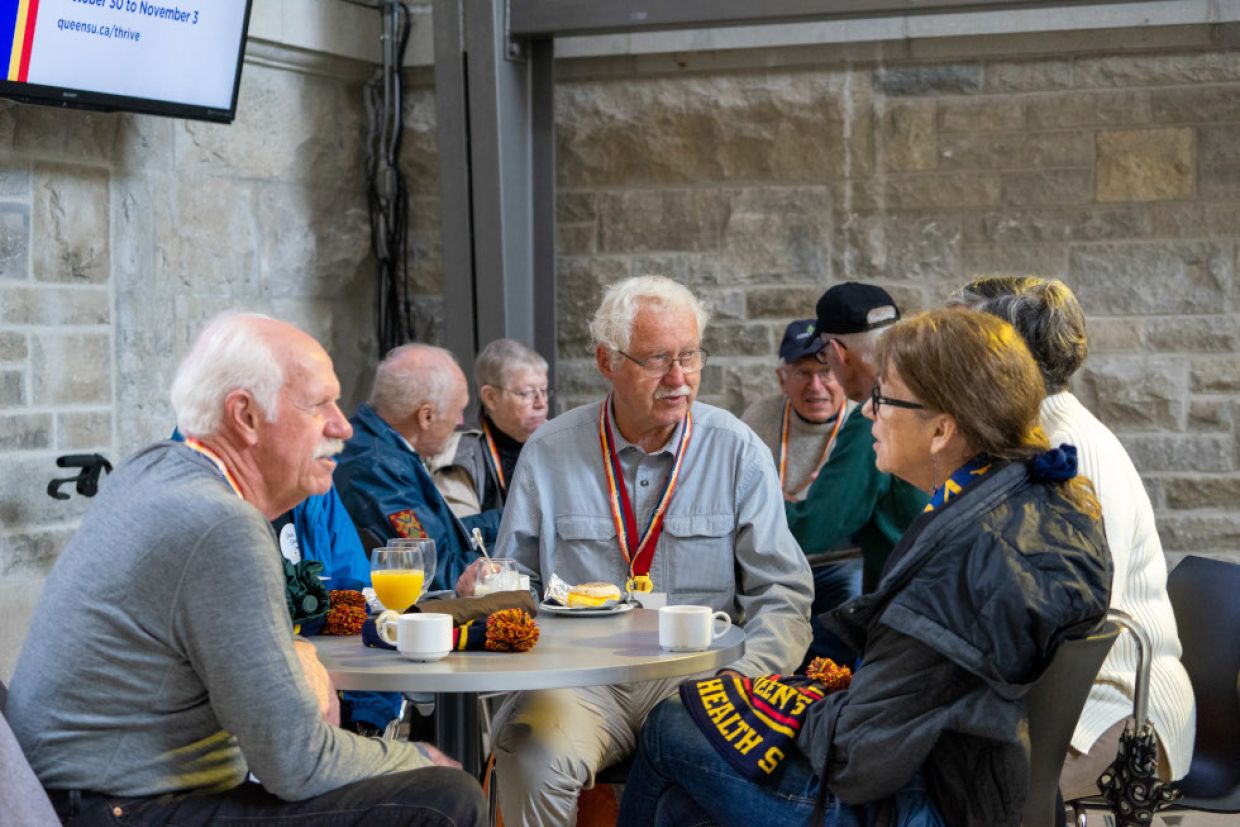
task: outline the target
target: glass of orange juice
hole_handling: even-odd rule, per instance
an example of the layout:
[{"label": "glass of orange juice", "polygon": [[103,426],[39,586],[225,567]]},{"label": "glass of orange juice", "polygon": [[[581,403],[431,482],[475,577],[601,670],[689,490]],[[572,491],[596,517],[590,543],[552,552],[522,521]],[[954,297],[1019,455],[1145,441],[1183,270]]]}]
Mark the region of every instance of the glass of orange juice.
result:
[{"label": "glass of orange juice", "polygon": [[392,541],[388,547],[374,549],[371,559],[371,578],[376,595],[386,608],[401,612],[414,605],[424,592],[435,570],[435,548],[433,540],[412,540],[401,539]]}]

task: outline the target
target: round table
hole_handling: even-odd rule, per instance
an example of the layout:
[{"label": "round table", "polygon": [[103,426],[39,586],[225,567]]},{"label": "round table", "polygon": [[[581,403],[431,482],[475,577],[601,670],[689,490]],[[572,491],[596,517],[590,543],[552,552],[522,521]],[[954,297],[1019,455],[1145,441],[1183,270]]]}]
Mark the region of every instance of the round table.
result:
[{"label": "round table", "polygon": [[436,717],[438,747],[462,762],[463,767],[476,776],[482,772],[481,728],[478,716],[478,693],[489,692],[577,687],[681,677],[722,668],[743,656],[744,632],[732,626],[703,652],[667,653],[658,646],[658,612],[636,608],[620,614],[600,616],[564,616],[541,612],[537,618],[541,636],[535,648],[526,653],[454,652],[434,663],[411,662],[391,650],[365,648],[358,637],[312,637],[320,658],[338,690],[429,692],[437,694]]}]

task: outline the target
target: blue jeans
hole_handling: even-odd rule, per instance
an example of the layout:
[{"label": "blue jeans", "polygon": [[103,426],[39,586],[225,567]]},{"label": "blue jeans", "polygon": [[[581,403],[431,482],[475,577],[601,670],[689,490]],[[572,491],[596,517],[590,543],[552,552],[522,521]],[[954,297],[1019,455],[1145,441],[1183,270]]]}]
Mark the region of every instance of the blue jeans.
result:
[{"label": "blue jeans", "polygon": [[[617,823],[632,827],[692,827],[711,824],[741,827],[756,824],[807,825],[819,790],[819,781],[808,760],[798,750],[792,750],[769,779],[759,785],[737,772],[706,739],[676,696],[657,706],[644,724],[625,788]],[[942,827],[918,776],[896,795],[896,824],[900,827]],[[861,827],[868,822],[868,807],[850,807],[827,793],[823,827]]]},{"label": "blue jeans", "polygon": [[814,585],[814,596],[811,608],[811,620],[812,640],[801,669],[816,657],[826,657],[841,665],[853,666],[857,655],[819,621],[820,616],[853,598],[861,593],[862,570],[861,561],[850,561],[818,567],[812,570]]}]

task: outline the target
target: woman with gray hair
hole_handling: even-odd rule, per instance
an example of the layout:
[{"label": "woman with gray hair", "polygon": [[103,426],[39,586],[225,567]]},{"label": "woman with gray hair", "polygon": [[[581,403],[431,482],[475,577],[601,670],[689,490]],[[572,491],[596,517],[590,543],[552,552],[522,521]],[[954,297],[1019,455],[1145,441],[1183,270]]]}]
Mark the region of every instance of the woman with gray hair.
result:
[{"label": "woman with gray hair", "polygon": [[[1180,660],[1181,650],[1175,618],[1166,589],[1167,569],[1149,497],[1128,454],[1114,434],[1069,391],[1069,381],[1087,357],[1088,347],[1084,312],[1070,289],[1060,281],[1028,277],[987,277],[966,285],[955,300],[1009,321],[1024,338],[1043,376],[1047,395],[1040,407],[1040,421],[1052,444],[1069,443],[1077,447],[1080,473],[1093,480],[1114,565],[1111,606],[1133,616],[1150,637],[1152,669],[1148,711],[1159,741],[1159,774],[1165,780],[1182,778],[1190,767],[1195,731],[1195,705],[1192,687]],[[1117,641],[1102,667],[1075,730],[1060,784],[1065,800],[1098,793],[1097,778],[1114,757],[1126,719],[1132,712],[1138,649],[1127,634]]]},{"label": "woman with gray hair", "polygon": [[502,508],[522,447],[531,434],[547,420],[552,392],[548,385],[547,362],[540,354],[517,340],[504,338],[490,342],[479,354],[474,365],[474,378],[481,404],[479,428],[458,432],[444,451],[430,460],[434,482],[455,514],[465,516],[494,508]]}]

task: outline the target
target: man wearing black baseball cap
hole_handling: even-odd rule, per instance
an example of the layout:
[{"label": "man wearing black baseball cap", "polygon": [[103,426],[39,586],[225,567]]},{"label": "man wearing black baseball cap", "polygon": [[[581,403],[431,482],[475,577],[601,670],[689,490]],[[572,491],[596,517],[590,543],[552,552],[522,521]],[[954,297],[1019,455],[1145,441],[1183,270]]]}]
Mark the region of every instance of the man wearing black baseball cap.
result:
[{"label": "man wearing black baseball cap", "polygon": [[909,524],[922,512],[928,499],[922,491],[876,468],[870,421],[861,415],[860,407],[869,399],[878,382],[873,359],[877,342],[885,329],[900,319],[899,309],[887,291],[875,285],[847,282],[830,287],[818,301],[816,329],[823,346],[814,358],[829,367],[850,400],[859,404],[846,414],[830,456],[802,501],[785,503],[789,526],[807,555],[824,554],[854,541],[860,548],[863,561],[863,592],[871,591],[877,584],[892,548]]}]

